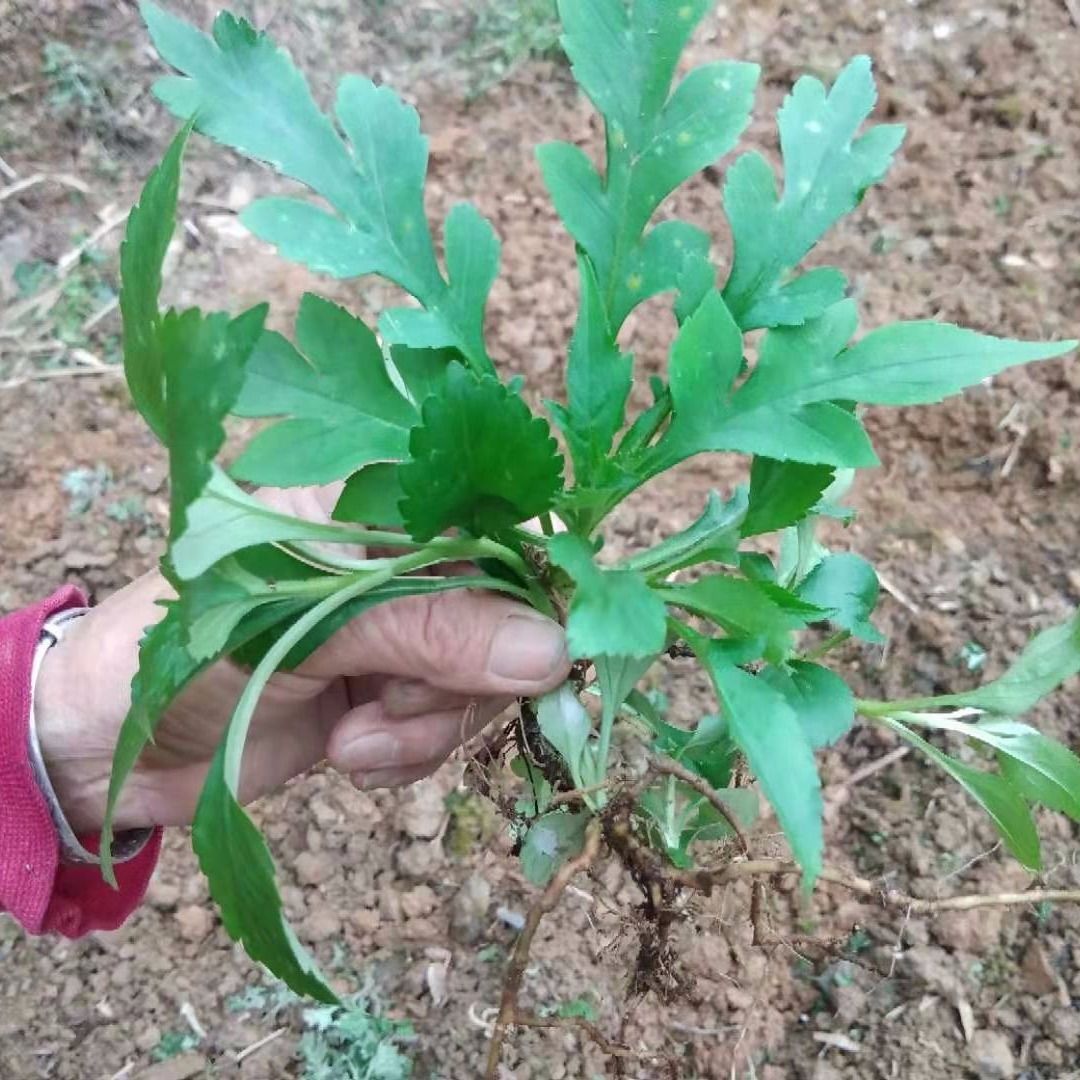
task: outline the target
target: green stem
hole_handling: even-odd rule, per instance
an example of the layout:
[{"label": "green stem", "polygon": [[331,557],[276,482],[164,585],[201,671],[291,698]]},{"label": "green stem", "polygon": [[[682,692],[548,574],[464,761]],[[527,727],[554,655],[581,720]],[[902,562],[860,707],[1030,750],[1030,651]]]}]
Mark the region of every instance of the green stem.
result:
[{"label": "green stem", "polygon": [[267,651],[254,670],[237,703],[228,727],[224,759],[224,776],[231,793],[238,798],[240,776],[243,753],[254,712],[267,683],[292,648],[328,616],[352,600],[386,583],[394,577],[429,565],[434,560],[427,549],[392,560],[393,565],[359,577],[350,584],[343,587],[336,581],[337,589],[295,622]]},{"label": "green stem", "polygon": [[820,645],[799,657],[800,661],[814,661],[826,655],[835,648],[849,640],[852,632],[845,630],[841,630],[834,633],[824,640]]},{"label": "green stem", "polygon": [[958,705],[957,695],[939,695],[941,696],[906,699],[894,701],[856,700],[855,706],[858,713],[872,719],[890,717],[902,712],[911,712],[923,710],[930,710]]}]

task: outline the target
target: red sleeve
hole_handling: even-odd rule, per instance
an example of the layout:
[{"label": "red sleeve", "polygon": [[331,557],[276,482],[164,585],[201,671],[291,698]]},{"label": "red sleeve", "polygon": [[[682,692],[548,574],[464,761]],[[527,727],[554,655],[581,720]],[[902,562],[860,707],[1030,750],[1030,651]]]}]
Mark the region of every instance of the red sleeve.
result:
[{"label": "red sleeve", "polygon": [[[119,888],[116,892],[104,883],[96,866],[63,864],[60,857],[59,841],[46,802],[36,783],[28,754],[32,663],[44,622],[54,613],[86,604],[78,589],[68,585],[43,602],[0,619],[0,909],[9,912],[29,933],[56,932],[72,938],[96,930],[115,930],[142,901],[160,850],[160,829],[138,856],[116,868]],[[96,839],[87,837],[83,843],[96,851]]]}]

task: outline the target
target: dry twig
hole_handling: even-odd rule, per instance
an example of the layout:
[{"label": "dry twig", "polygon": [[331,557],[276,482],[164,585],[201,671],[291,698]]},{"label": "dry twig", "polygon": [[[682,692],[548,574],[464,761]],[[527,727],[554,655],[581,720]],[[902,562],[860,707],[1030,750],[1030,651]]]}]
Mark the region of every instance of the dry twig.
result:
[{"label": "dry twig", "polygon": [[485,1075],[488,1080],[497,1080],[499,1063],[502,1048],[508,1028],[520,1023],[524,1026],[540,1026],[523,1022],[528,1019],[519,1017],[517,1001],[533,940],[543,917],[555,908],[567,886],[576,874],[589,867],[598,855],[601,836],[600,823],[594,820],[589,826],[582,851],[560,867],[528,914],[525,925],[516,942],[503,984],[500,1006],[489,1048]]},{"label": "dry twig", "polygon": [[691,787],[710,803],[727,822],[735,834],[743,854],[748,857],[750,853],[747,838],[741,824],[730,808],[723,800],[715,789],[702,777],[672,758],[650,755],[650,767],[653,772],[674,777]]}]

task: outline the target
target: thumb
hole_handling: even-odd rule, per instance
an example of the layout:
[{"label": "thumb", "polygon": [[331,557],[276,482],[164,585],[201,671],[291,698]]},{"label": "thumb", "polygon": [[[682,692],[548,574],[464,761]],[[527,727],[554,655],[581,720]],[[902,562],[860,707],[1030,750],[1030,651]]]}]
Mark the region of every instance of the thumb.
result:
[{"label": "thumb", "polygon": [[439,688],[467,695],[533,696],[555,688],[567,677],[570,665],[563,628],[528,607],[495,594],[463,589],[451,592],[407,597],[382,604],[352,621],[318,650],[301,670],[306,674],[328,678],[379,674],[421,680]]}]

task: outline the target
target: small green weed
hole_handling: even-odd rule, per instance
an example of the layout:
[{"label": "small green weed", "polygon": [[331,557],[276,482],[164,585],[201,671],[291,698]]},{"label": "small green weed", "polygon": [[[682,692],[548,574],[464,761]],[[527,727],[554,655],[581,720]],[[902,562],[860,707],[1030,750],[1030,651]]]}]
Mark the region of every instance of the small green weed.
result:
[{"label": "small green weed", "polygon": [[178,1056],[198,1046],[200,1040],[193,1033],[171,1031],[164,1034],[156,1047],[152,1050],[151,1057],[158,1062],[162,1062]]}]

